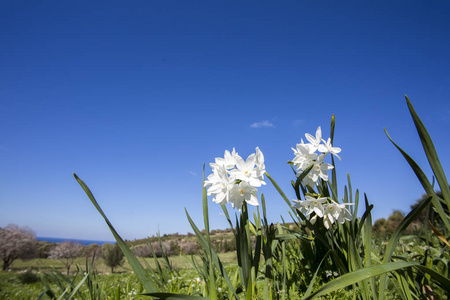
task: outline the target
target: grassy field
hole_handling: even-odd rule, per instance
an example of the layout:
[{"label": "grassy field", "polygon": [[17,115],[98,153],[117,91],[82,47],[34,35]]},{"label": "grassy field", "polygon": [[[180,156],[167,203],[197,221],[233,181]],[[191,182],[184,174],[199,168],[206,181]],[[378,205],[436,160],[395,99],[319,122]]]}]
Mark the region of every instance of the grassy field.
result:
[{"label": "grassy field", "polygon": [[[0,272],[0,299],[38,299],[47,289],[42,280],[39,280],[35,282],[23,282],[21,277],[25,273],[17,272]],[[98,283],[102,286],[103,294],[105,295],[104,299],[108,299],[111,295],[112,297],[118,286],[121,293],[120,299],[141,299],[139,298],[133,298],[134,292],[135,290],[136,294],[141,291],[136,276],[130,273],[120,273],[122,274],[100,275],[98,277]],[[58,291],[57,296],[61,295],[64,292],[58,286],[57,282],[50,282],[49,284],[52,289]],[[83,276],[79,275],[77,276],[72,276],[69,278],[75,282],[80,281]],[[44,295],[42,299],[48,299],[50,298]],[[126,292],[128,288],[129,292]],[[130,294],[128,298],[128,293]]]},{"label": "grassy field", "polygon": [[[12,264],[10,270],[15,273],[29,270],[38,271],[51,271],[53,268],[60,272],[65,273],[64,265],[61,261],[53,259],[35,259],[27,260],[17,259]],[[184,269],[191,268],[191,256],[178,255],[180,256],[172,256],[169,258],[173,267],[179,269]],[[100,274],[111,274],[111,269],[105,265],[103,259],[99,258],[94,264],[95,270]],[[226,264],[231,264],[236,262],[236,252],[219,253],[220,260]],[[115,273],[122,273],[133,272],[127,261],[124,258],[124,263],[115,269]],[[71,274],[76,273],[76,264],[84,267],[86,263],[86,259],[81,257],[76,259],[71,268]],[[144,266],[146,261],[153,269],[155,266],[155,262],[153,258],[138,258]],[[163,263],[162,258],[158,258],[159,263]]]},{"label": "grassy field", "polygon": [[[21,260],[19,259],[14,261],[10,271],[0,271],[0,299],[37,299],[47,289],[41,278],[42,274],[54,274],[55,270],[64,274],[66,270],[63,263],[57,260],[49,259],[41,259]],[[150,299],[147,297],[137,295],[145,291],[125,259],[122,266],[116,268],[112,275],[110,268],[104,264],[103,259],[100,258],[95,262],[94,266],[98,275],[96,280],[101,288],[104,299],[112,298],[110,299]],[[173,267],[176,268],[180,275],[168,280],[175,290],[186,289],[193,289],[188,292],[200,292],[202,287],[196,273],[190,263],[191,257],[183,256],[170,257],[170,261]],[[76,283],[82,280],[85,275],[77,271],[78,264],[84,272],[86,263],[85,258],[78,258],[72,266],[69,278]],[[232,267],[235,265],[236,253],[224,253],[219,256],[227,267]],[[63,292],[56,282],[51,282],[56,278],[48,277],[49,283],[52,290]],[[142,264],[145,265],[144,259],[152,268],[155,268],[155,262],[153,258],[140,259]],[[88,293],[86,289],[81,288],[82,294]],[[157,259],[162,264],[162,258]],[[49,299],[45,295],[43,299]],[[30,275],[30,270],[34,275]]]}]

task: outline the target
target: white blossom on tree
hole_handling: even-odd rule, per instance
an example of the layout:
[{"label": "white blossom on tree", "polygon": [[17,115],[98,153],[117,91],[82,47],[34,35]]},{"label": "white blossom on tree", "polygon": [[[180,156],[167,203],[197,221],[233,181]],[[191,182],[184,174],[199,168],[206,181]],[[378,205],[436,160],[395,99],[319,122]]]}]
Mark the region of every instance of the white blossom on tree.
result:
[{"label": "white blossom on tree", "polygon": [[14,224],[10,224],[5,227],[0,229],[0,256],[3,261],[3,270],[8,270],[14,260],[18,258],[24,258],[32,256],[35,250],[35,246],[36,242],[35,233],[30,229],[26,227],[20,227]]},{"label": "white blossom on tree", "polygon": [[62,243],[58,243],[56,247],[52,249],[49,253],[49,258],[59,260],[64,263],[67,273],[68,276],[69,274],[70,268],[76,258],[79,256],[82,249],[82,246],[79,244],[71,242],[66,242]]}]

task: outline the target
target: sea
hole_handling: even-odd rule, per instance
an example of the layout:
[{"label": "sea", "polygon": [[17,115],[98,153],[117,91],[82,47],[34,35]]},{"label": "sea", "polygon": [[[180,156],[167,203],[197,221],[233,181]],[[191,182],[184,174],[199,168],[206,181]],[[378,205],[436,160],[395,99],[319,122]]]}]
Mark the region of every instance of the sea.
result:
[{"label": "sea", "polygon": [[91,244],[95,244],[102,245],[106,243],[110,243],[113,244],[116,242],[110,241],[88,240],[74,239],[63,238],[45,237],[37,237],[35,238],[39,241],[44,241],[54,243],[72,242],[77,243],[86,246]]}]

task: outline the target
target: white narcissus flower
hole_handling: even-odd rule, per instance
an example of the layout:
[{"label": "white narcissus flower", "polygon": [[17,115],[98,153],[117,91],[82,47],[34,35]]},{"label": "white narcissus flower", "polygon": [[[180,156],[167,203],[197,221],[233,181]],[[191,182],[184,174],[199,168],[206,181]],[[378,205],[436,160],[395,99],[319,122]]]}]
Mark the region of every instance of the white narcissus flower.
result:
[{"label": "white narcissus flower", "polygon": [[332,203],[328,203],[324,205],[324,210],[325,208],[324,214],[332,225],[338,218],[341,210],[341,209],[339,205],[335,202],[333,201]]},{"label": "white narcissus flower", "polygon": [[225,166],[226,169],[231,169],[235,166],[236,162],[236,155],[237,157],[238,153],[237,154],[234,147],[233,150],[231,153],[227,150],[225,150],[224,157],[224,158],[219,157],[215,159],[215,162],[216,164]]},{"label": "white narcissus flower", "polygon": [[319,126],[316,131],[315,137],[308,133],[305,134],[306,139],[310,142],[315,149],[313,150],[316,151],[321,143],[322,137],[321,127]]},{"label": "white narcissus flower", "polygon": [[318,150],[326,154],[327,153],[331,153],[331,154],[336,156],[340,161],[342,159],[336,154],[341,152],[341,148],[335,147],[332,146],[331,142],[331,138],[327,138],[329,139],[326,141],[322,139],[322,142],[325,144],[320,144]]},{"label": "white narcissus flower", "polygon": [[332,221],[331,223],[327,215],[324,215],[323,219],[323,223],[326,229],[329,229],[331,227],[332,223]]},{"label": "white narcissus flower", "polygon": [[342,224],[346,221],[344,220],[350,221],[353,219],[353,215],[350,212],[345,206],[348,205],[354,205],[354,203],[344,203],[342,204],[337,204],[340,206],[341,210],[340,212],[337,220]]},{"label": "white narcissus flower", "polygon": [[255,148],[256,152],[256,161],[255,163],[257,168],[264,170],[265,168],[264,160],[264,156],[259,147],[257,147]]},{"label": "white narcissus flower", "polygon": [[264,157],[260,149],[256,146],[256,153],[251,154],[245,161],[238,155],[234,148],[231,153],[226,150],[224,154],[224,158],[216,158],[214,163],[210,163],[213,173],[208,176],[203,185],[207,188],[207,196],[214,195],[213,201],[220,204],[224,204],[231,202],[232,206],[241,209],[244,201],[251,205],[259,205],[256,195],[257,189],[255,188],[267,183],[263,181],[263,176],[265,172]]},{"label": "white narcissus flower", "polygon": [[352,216],[351,214],[345,206],[348,205],[353,205],[353,203],[347,203],[339,204],[333,201],[332,203],[328,203],[324,205],[325,214],[332,225],[335,221],[339,221],[342,225],[345,221],[346,220],[350,221],[352,220]]},{"label": "white narcissus flower", "polygon": [[[308,175],[303,178],[302,182],[305,186],[307,185],[311,187],[312,188],[314,188],[316,184],[313,180],[310,174],[312,174],[310,173],[312,172],[308,173]],[[296,174],[298,175],[302,174],[300,173]]]},{"label": "white narcissus flower", "polygon": [[244,201],[251,205],[257,206],[260,204],[259,203],[255,195],[255,194],[257,190],[256,188],[248,184],[244,181],[242,181],[238,184],[235,184],[230,191],[230,201],[233,208],[237,208],[240,211],[244,202]]},{"label": "white narcissus flower", "polygon": [[216,165],[213,169],[213,174],[210,174],[204,184],[205,187],[208,187],[207,194],[208,196],[215,195],[213,201],[220,204],[225,204],[229,202],[229,191],[233,185],[233,181],[231,181],[224,166]]},{"label": "white narcissus flower", "polygon": [[245,162],[239,155],[236,155],[236,169],[230,170],[230,175],[233,175],[235,178],[246,182],[252,186],[257,187],[267,184],[262,180],[260,179],[264,173],[264,170],[255,167],[256,163],[256,154],[252,153],[254,154],[249,155]]},{"label": "white narcissus flower", "polygon": [[[324,197],[316,198],[307,195],[304,201],[298,200],[293,200],[294,204],[293,207],[299,209],[313,225],[316,222],[318,217],[323,219],[323,223],[326,228],[329,229],[333,223],[337,221],[343,224],[346,220],[351,221],[353,217],[352,215],[346,207],[348,205],[353,205],[353,203],[347,203],[339,204],[332,200],[331,199],[331,203],[327,203],[328,198]],[[315,213],[311,219],[310,218],[313,212]]]},{"label": "white narcissus flower", "polygon": [[312,164],[317,157],[318,156],[315,152],[314,146],[310,144],[304,144],[302,139],[302,143],[296,145],[296,149],[292,148],[294,152],[295,158],[291,161],[297,166],[297,170],[301,170],[300,169],[304,170]]},{"label": "white narcissus flower", "polygon": [[262,183],[260,184],[265,184],[264,180],[265,166],[264,160],[264,156],[259,147],[257,147],[255,148],[256,152],[256,163],[255,161],[256,167],[259,171],[258,171],[260,174],[259,179],[260,179]]},{"label": "white narcissus flower", "polygon": [[296,203],[293,206],[297,208],[306,216],[308,216],[314,212],[315,212],[317,216],[322,217],[323,217],[324,208],[322,204],[327,202],[327,198],[326,197],[318,198],[317,199],[313,197],[307,195],[305,200],[304,201],[298,200],[292,200]]},{"label": "white narcissus flower", "polygon": [[308,174],[314,182],[318,182],[317,181],[319,177],[326,181],[328,181],[328,170],[335,168],[331,165],[323,162],[326,155],[322,154],[318,156],[318,157],[314,163],[314,167],[311,170],[309,174]]},{"label": "white narcissus flower", "polygon": [[[298,172],[297,177],[301,174],[300,170],[305,170],[312,165],[313,165],[312,169],[302,181],[303,184],[314,188],[321,177],[324,181],[328,181],[328,171],[335,167],[331,165],[323,162],[327,153],[330,153],[341,159],[337,154],[341,152],[340,148],[332,146],[330,137],[326,142],[322,138],[322,133],[320,125],[316,131],[315,137],[310,134],[305,134],[306,138],[310,143],[305,144],[301,139],[301,143],[296,145],[296,149],[292,148],[295,156],[291,163],[297,167]],[[317,150],[321,151],[322,155],[315,153]],[[322,141],[325,144],[321,144]]]}]

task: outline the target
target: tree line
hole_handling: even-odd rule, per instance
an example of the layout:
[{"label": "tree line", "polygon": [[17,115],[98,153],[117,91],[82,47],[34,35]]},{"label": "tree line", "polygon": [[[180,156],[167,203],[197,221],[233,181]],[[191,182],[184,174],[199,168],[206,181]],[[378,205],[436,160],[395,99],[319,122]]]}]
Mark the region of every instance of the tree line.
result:
[{"label": "tree line", "polygon": [[[434,226],[443,232],[444,231],[444,224],[437,213],[433,210],[430,204],[427,209],[424,209],[406,229],[403,235],[410,235],[412,234],[422,236],[426,234],[430,230],[428,220],[432,222]],[[374,224],[372,230],[374,235],[378,238],[386,240],[389,238],[405,217],[405,213],[400,210],[394,210],[390,216],[387,219],[383,218],[377,219]],[[429,197],[425,194],[409,207],[412,210]],[[442,203],[443,208],[446,213],[449,214],[449,210],[446,204]],[[443,198],[442,192],[438,191],[436,196]]]},{"label": "tree line", "polygon": [[[24,259],[43,258],[56,259],[60,261],[64,264],[67,274],[69,274],[70,268],[77,257],[86,257],[93,261],[101,257],[107,266],[111,267],[111,272],[114,272],[114,268],[121,265],[123,261],[123,255],[119,247],[115,244],[103,244],[102,246],[95,244],[85,246],[72,242],[54,243],[43,241],[37,241],[35,234],[32,230],[26,227],[20,227],[14,224],[12,224],[0,229],[0,258],[3,263],[2,269],[6,270],[10,269],[12,262],[17,259]],[[191,234],[185,235],[173,234],[126,242],[138,257],[162,257],[163,253],[170,255],[178,255],[182,254],[189,255],[199,253],[201,248],[198,243],[197,239]],[[216,230],[213,232],[216,237],[212,242],[214,247],[217,252],[228,252],[236,250],[236,246],[230,230]]]}]

